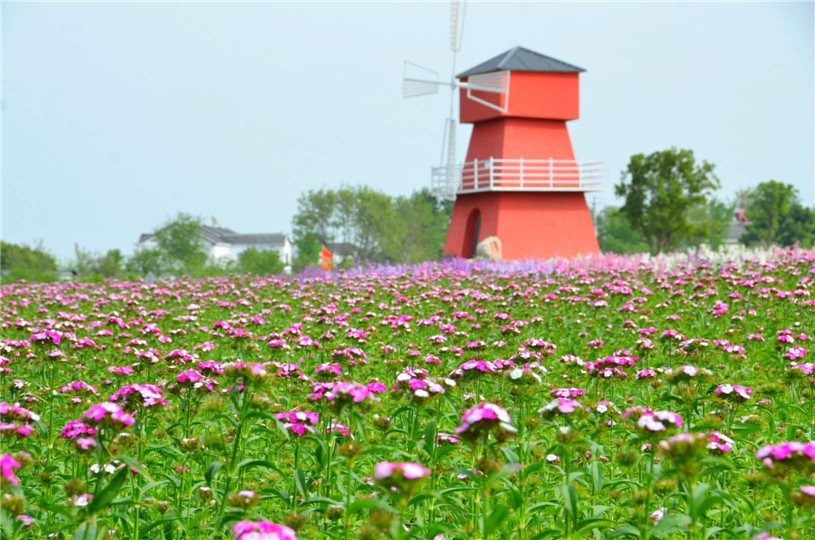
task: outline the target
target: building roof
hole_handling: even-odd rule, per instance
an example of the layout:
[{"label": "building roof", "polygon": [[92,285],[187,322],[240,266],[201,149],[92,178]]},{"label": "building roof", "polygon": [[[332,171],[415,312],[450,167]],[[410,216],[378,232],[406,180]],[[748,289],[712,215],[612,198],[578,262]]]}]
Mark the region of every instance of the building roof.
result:
[{"label": "building roof", "polygon": [[[287,236],[281,233],[240,234],[228,228],[203,225],[201,227],[201,235],[205,242],[212,244],[223,243],[233,245],[239,244],[246,245],[281,245],[285,243]],[[143,243],[155,237],[153,233],[142,233],[139,238],[138,243]]]},{"label": "building roof", "polygon": [[558,72],[577,73],[585,71],[585,69],[518,46],[503,53],[457,75],[457,79],[473,75],[497,71],[552,72]]},{"label": "building roof", "polygon": [[285,243],[286,235],[281,233],[271,233],[265,234],[262,233],[258,234],[240,234],[224,235],[222,241],[231,244],[258,245],[280,245]]}]

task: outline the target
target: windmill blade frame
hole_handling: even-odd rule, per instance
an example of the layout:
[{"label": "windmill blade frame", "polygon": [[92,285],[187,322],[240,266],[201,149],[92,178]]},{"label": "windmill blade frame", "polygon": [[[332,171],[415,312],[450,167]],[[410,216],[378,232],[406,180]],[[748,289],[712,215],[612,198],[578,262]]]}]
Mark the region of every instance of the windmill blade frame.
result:
[{"label": "windmill blade frame", "polygon": [[440,74],[436,71],[407,60],[405,60],[403,66],[403,98],[416,97],[438,93],[439,87],[444,84],[440,80]]},{"label": "windmill blade frame", "polygon": [[[471,100],[482,105],[502,113],[507,113],[509,103],[510,81],[510,71],[498,71],[473,75],[469,76],[466,83],[458,82],[456,85],[467,90],[466,97]],[[473,94],[473,92],[483,92],[502,95],[503,97],[499,99],[499,104],[494,103],[483,98]]]}]

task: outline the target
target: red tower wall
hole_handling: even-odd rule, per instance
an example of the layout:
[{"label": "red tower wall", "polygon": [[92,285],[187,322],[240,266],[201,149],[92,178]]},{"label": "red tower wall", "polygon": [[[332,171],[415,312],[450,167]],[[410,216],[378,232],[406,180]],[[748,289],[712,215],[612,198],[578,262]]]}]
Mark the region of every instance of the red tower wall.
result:
[{"label": "red tower wall", "polygon": [[461,195],[457,197],[445,246],[444,253],[466,258],[472,257],[470,242],[466,240],[468,218],[474,210],[480,211],[481,219],[479,241],[489,236],[496,236],[502,241],[502,255],[504,259],[514,260],[559,257],[571,257],[599,252],[599,248],[589,210],[583,192],[485,192]]},{"label": "red tower wall", "polygon": [[476,123],[474,127],[465,161],[481,160],[490,158],[517,159],[522,157],[528,159],[550,159],[574,160],[574,154],[565,121],[503,117]]},{"label": "red tower wall", "polygon": [[[519,117],[562,120],[573,120],[579,118],[579,82],[578,73],[510,72],[509,91],[509,106],[506,112],[499,112],[467,98],[467,89],[460,89],[460,123],[474,123],[501,117]],[[506,96],[499,94],[473,91],[472,95],[504,107],[506,102]],[[467,82],[468,78],[463,78],[461,82]]]},{"label": "red tower wall", "polygon": [[[568,257],[599,252],[599,247],[584,192],[489,191],[457,195],[443,253],[467,258],[471,257],[476,213],[481,217],[478,229],[478,242],[491,235],[501,239],[503,259]],[[567,120],[577,119],[579,115],[579,81],[577,73],[511,72],[507,112],[497,111],[468,99],[464,89],[460,96],[460,117],[462,123],[475,123],[465,161],[494,159],[565,160],[573,161],[575,157],[566,125]],[[505,95],[475,92],[476,96],[502,106],[506,104]],[[514,188],[511,180],[502,179],[499,172],[494,172],[495,186]]]}]

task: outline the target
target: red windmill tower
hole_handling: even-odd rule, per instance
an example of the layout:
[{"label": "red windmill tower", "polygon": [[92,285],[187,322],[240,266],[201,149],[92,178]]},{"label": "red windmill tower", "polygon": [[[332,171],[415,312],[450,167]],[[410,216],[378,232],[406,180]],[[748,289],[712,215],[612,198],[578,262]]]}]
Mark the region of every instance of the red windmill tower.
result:
[{"label": "red windmill tower", "polygon": [[591,215],[584,196],[586,192],[601,190],[607,172],[603,162],[576,162],[566,123],[579,117],[579,74],[583,69],[520,47],[516,47],[456,76],[460,90],[460,122],[475,124],[464,164],[454,169],[442,166],[433,169],[433,184],[438,193],[455,192],[456,199],[444,250],[445,254],[471,258],[479,241],[495,235],[501,240],[503,259],[566,257],[599,252]]}]

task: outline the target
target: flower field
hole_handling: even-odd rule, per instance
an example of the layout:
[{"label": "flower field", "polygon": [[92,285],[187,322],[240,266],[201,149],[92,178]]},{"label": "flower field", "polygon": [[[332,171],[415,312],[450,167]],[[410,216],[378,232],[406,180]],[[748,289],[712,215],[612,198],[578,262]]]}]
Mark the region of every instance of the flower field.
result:
[{"label": "flower field", "polygon": [[580,262],[484,264],[455,261],[410,267],[262,279],[241,277],[161,282],[14,284],[2,286],[2,401],[0,405],[2,538],[236,538],[240,539],[339,538],[815,538],[815,409],[813,405],[815,317],[815,251],[775,251],[760,260],[673,261],[599,257]]}]

